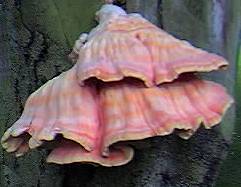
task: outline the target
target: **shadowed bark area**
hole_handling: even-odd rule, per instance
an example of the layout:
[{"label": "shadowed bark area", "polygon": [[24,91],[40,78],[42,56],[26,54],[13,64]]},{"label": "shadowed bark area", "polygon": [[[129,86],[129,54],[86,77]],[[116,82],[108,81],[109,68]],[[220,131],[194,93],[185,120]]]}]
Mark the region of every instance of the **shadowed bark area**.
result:
[{"label": "shadowed bark area", "polygon": [[[76,187],[80,186],[93,187],[143,187],[155,187],[159,186],[170,187],[184,187],[188,186],[197,187],[213,186],[217,177],[220,165],[228,150],[234,122],[234,108],[226,116],[222,125],[210,130],[201,129],[188,141],[181,139],[175,135],[151,138],[140,142],[130,142],[136,149],[134,160],[126,166],[110,168],[98,167],[89,165],[73,164],[62,166],[45,163],[46,151],[39,149],[32,152],[23,157],[16,159],[0,149],[1,179],[0,186],[21,186]],[[17,120],[23,109],[24,103],[29,95],[48,80],[68,69],[72,65],[66,57],[79,33],[87,31],[94,25],[94,13],[100,6],[100,0],[58,0],[39,0],[33,1],[23,0],[0,1],[0,107],[0,135]],[[235,55],[240,28],[237,7],[241,7],[239,1],[229,1],[225,0],[209,1],[175,0],[128,0],[126,6],[128,12],[140,12],[149,20],[180,38],[185,39],[195,45],[220,54],[224,56],[230,61],[231,65],[228,72],[212,73],[206,77],[226,85],[233,94],[235,74]]]},{"label": "shadowed bark area", "polygon": [[[70,51],[75,39],[77,39],[80,32],[87,31],[95,24],[94,19],[94,12],[98,9],[100,5],[99,1],[77,0],[68,1],[40,0],[35,1],[23,0],[11,0],[7,1],[0,1],[0,56],[0,126],[0,136],[2,136],[5,130],[15,122],[20,117],[25,101],[30,94],[47,81],[57,75],[73,66],[67,59],[67,55]],[[1,157],[1,175],[0,186],[23,187],[34,186],[47,186],[52,187],[62,186],[63,172],[58,166],[45,163],[46,154],[45,150],[35,150],[23,157],[17,159],[0,149]],[[79,8],[83,10],[80,14]]]},{"label": "shadowed bark area", "polygon": [[[240,181],[241,175],[241,167],[240,169],[241,163],[241,135],[240,137],[241,131],[241,125],[240,127],[241,121],[241,70],[241,43],[240,43],[238,51],[237,60],[238,65],[237,68],[238,72],[236,82],[236,86],[235,90],[236,90],[235,94],[236,104],[236,120],[235,131],[234,129],[232,140],[233,142],[230,149],[229,153],[227,157],[222,165],[221,170],[219,177],[217,181],[217,187],[223,187],[230,186],[232,187],[241,186],[241,179]],[[241,42],[241,31],[240,34],[240,38],[239,42]]]}]

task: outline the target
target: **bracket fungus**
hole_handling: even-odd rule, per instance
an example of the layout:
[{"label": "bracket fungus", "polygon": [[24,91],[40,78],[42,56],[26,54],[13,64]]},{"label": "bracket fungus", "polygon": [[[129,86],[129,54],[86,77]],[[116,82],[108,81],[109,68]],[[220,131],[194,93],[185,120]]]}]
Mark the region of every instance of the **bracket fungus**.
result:
[{"label": "bracket fungus", "polygon": [[105,166],[119,166],[127,163],[133,158],[134,150],[124,141],[133,140],[139,140],[150,137],[167,135],[172,133],[175,129],[181,129],[180,137],[188,139],[203,123],[205,128],[210,128],[220,122],[225,112],[233,100],[222,86],[213,82],[200,79],[193,73],[217,70],[228,65],[227,61],[219,56],[194,47],[187,42],[179,40],[144,19],[141,15],[133,14],[128,14],[118,6],[106,4],[96,13],[100,24],[88,34],[84,33],[77,41],[70,56],[76,63],[72,68],[46,83],[30,96],[26,102],[23,113],[19,120],[4,133],[1,142],[3,147],[9,152],[15,153],[16,156],[21,156],[29,150],[40,146],[44,143],[56,142],[47,159],[48,162],[63,164],[78,162],[96,163]]}]

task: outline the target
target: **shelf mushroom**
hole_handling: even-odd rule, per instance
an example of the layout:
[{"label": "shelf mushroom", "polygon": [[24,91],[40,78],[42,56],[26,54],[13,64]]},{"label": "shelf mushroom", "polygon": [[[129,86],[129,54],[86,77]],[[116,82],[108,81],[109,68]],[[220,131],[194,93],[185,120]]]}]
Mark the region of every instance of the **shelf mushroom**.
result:
[{"label": "shelf mushroom", "polygon": [[139,15],[133,14],[127,14],[124,10],[114,5],[108,4],[103,6],[97,14],[99,25],[88,34],[81,35],[74,48],[71,56],[76,63],[72,68],[46,83],[30,96],[26,102],[23,113],[19,120],[3,134],[1,142],[7,152],[12,152],[17,156],[21,156],[31,149],[37,148],[45,143],[55,142],[55,146],[47,159],[49,163],[66,164],[75,162],[94,163],[109,167],[123,165],[129,162],[134,154],[134,150],[125,141],[142,139],[155,136],[162,136],[170,134],[176,129],[184,130],[180,137],[187,139],[203,124],[205,128],[210,128],[220,122],[225,112],[232,103],[232,99],[221,85],[208,81],[202,80],[193,74],[193,72],[206,72],[219,69],[228,65],[225,59],[219,56],[194,47],[185,41],[181,41],[153,25]]}]

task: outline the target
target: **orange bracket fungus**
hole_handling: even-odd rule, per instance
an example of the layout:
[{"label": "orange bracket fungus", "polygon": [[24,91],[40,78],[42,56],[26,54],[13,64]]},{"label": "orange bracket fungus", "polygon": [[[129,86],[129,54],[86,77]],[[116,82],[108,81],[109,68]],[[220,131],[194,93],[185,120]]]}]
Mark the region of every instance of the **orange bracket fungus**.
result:
[{"label": "orange bracket fungus", "polygon": [[120,7],[110,4],[106,4],[95,14],[100,24],[89,33],[82,34],[76,43],[70,56],[75,63],[72,68],[46,83],[30,96],[26,102],[23,113],[19,120],[4,133],[1,142],[3,147],[17,156],[21,156],[29,150],[40,146],[44,143],[55,143],[46,161],[53,163],[62,164],[77,162],[95,163],[105,166],[119,166],[127,163],[132,159],[134,151],[125,141],[142,139],[155,136],[162,136],[170,134],[176,129],[182,130],[180,137],[188,139],[203,123],[205,128],[210,128],[220,122],[225,112],[232,102],[232,98],[227,93],[224,87],[211,81],[202,80],[195,75],[198,72],[207,72],[220,69],[228,65],[227,61],[219,56],[194,47],[187,42],[177,39],[149,22],[138,14],[128,14]]}]

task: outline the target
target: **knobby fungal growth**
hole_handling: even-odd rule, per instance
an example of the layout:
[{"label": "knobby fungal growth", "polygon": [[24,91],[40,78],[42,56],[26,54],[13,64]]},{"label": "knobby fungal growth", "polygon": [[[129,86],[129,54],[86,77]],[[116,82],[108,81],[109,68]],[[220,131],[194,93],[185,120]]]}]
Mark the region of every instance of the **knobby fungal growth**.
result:
[{"label": "knobby fungal growth", "polygon": [[232,102],[232,98],[227,93],[225,89],[220,85],[210,81],[201,80],[193,72],[207,72],[220,69],[228,65],[225,59],[219,56],[194,47],[187,42],[179,40],[147,21],[140,14],[128,14],[118,6],[106,4],[95,14],[100,24],[89,33],[82,34],[76,43],[70,56],[75,63],[73,67],[59,76],[49,81],[30,96],[27,101],[22,115],[18,121],[5,132],[1,142],[6,151],[14,153],[18,157],[32,149],[47,143],[53,143],[52,151],[47,158],[48,162],[63,164],[78,162],[86,162],[95,163],[105,166],[119,166],[127,163],[132,159],[134,151],[125,141],[132,140],[139,140],[150,137],[167,135],[172,133],[175,129],[181,129],[180,137],[187,139],[203,124],[205,128],[210,128],[220,122],[225,112]]}]

